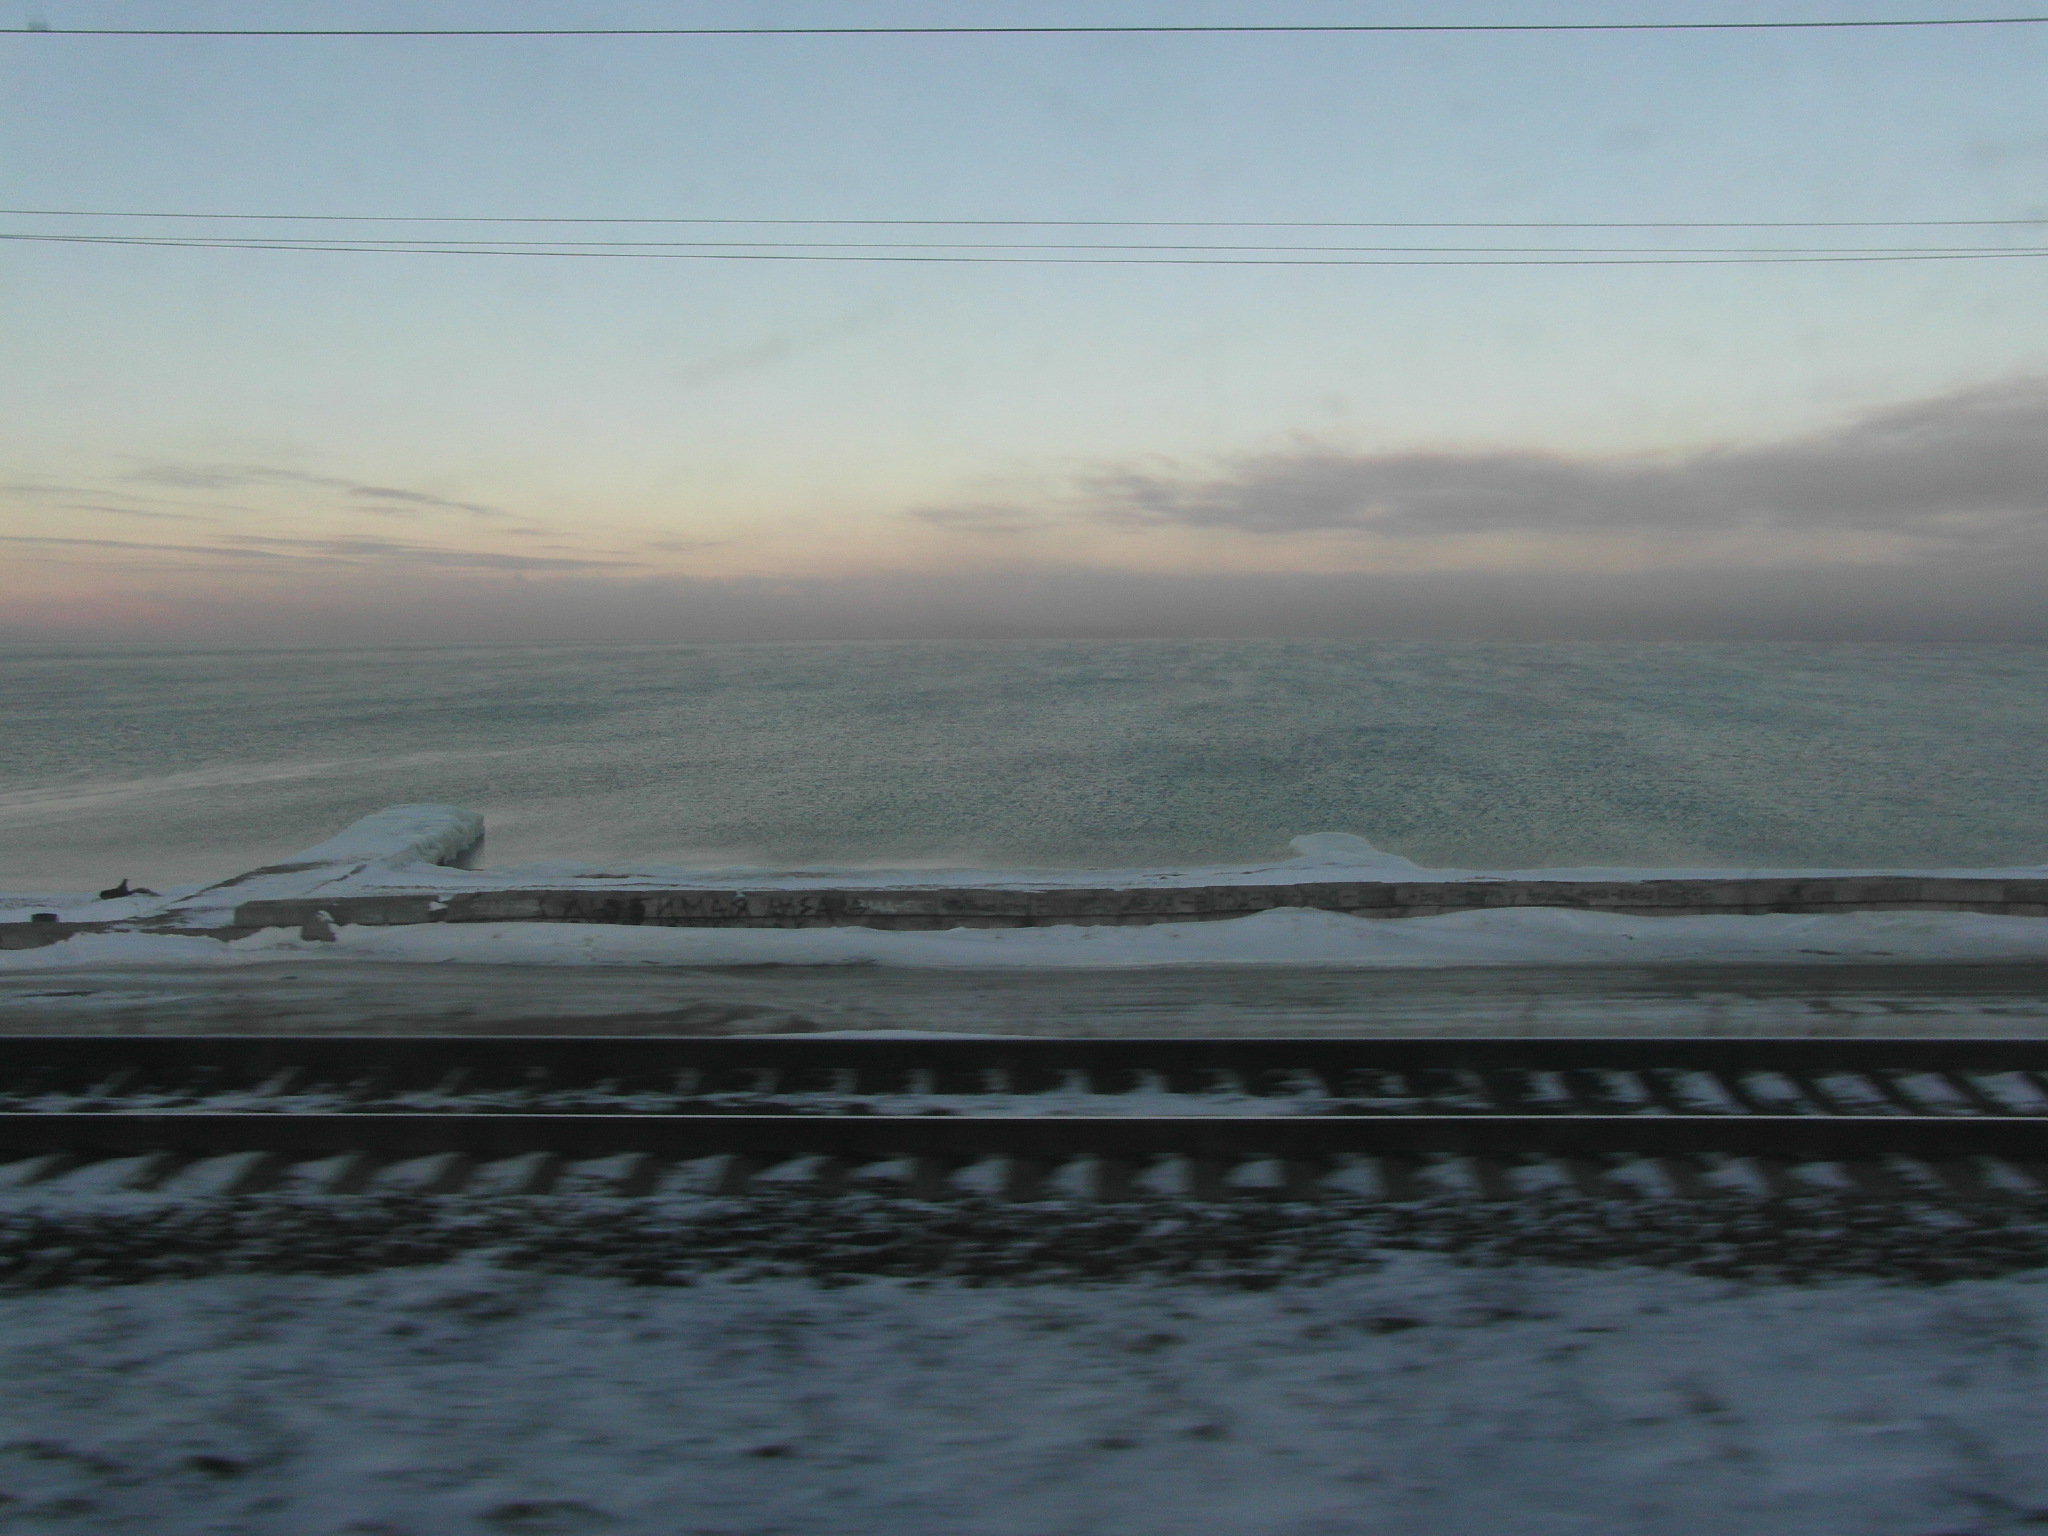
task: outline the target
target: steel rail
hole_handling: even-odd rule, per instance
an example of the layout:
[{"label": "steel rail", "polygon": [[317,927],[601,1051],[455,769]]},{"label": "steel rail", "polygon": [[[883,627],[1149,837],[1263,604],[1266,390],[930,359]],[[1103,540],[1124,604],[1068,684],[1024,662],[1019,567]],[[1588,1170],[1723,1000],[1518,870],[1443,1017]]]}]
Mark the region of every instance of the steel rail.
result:
[{"label": "steel rail", "polygon": [[2048,1117],[1466,1115],[1263,1117],[1181,1116],[884,1116],[485,1114],[236,1114],[174,1112],[127,1114],[0,1114],[0,1148],[24,1156],[69,1152],[107,1156],[169,1151],[203,1157],[263,1151],[312,1158],[360,1151],[405,1158],[457,1153],[501,1159],[540,1152],[585,1159],[639,1153],[678,1159],[737,1154],[882,1160],[900,1157],[1014,1157],[1061,1160],[1085,1157],[1324,1158],[1350,1153],[1372,1156],[1547,1156],[1592,1155],[1772,1157],[1803,1161],[1860,1161],[1893,1156],[1938,1160],[1978,1157],[2048,1160]]},{"label": "steel rail", "polygon": [[774,1071],[789,1074],[850,1069],[879,1080],[922,1069],[969,1078],[978,1071],[1014,1072],[1027,1079],[1057,1073],[1234,1072],[1669,1070],[1716,1072],[2048,1072],[2048,1038],[1659,1036],[1399,1037],[1110,1037],[610,1036],[0,1035],[0,1092],[32,1079],[91,1083],[122,1073],[204,1072],[251,1086],[288,1068],[319,1077],[380,1072],[390,1081],[426,1085],[466,1068],[472,1085],[657,1080],[689,1068],[709,1072]]}]

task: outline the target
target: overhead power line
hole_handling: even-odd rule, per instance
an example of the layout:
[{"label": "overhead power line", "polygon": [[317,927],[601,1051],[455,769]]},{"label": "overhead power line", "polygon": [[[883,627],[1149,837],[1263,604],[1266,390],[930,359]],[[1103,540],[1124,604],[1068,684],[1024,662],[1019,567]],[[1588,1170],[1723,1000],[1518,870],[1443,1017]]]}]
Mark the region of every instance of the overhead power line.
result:
[{"label": "overhead power line", "polygon": [[36,23],[0,28],[0,33],[82,37],[271,37],[278,38],[395,37],[662,37],[1146,35],[1657,33],[1807,31],[2004,27],[2048,24],[2048,15],[1976,17],[1815,20],[1543,23],[1203,24],[953,25],[751,27],[215,28],[71,28]]},{"label": "overhead power line", "polygon": [[499,251],[576,254],[586,251],[695,250],[708,252],[778,250],[830,252],[889,251],[957,251],[1361,254],[1366,253],[1660,255],[1950,255],[2008,254],[2017,248],[2004,246],[1776,246],[1658,247],[1630,246],[1378,245],[996,241],[712,240],[491,240],[143,235],[40,235],[0,236],[74,243],[136,243],[174,247],[306,250],[456,250],[486,255]]},{"label": "overhead power line", "polygon": [[2048,217],[1972,219],[1677,221],[1553,221],[1229,220],[953,218],[808,218],[273,214],[53,209],[0,209],[0,216],[12,217],[320,223],[555,225],[610,226],[990,228],[1371,229],[1621,230],[1978,228],[2048,226]]},{"label": "overhead power line", "polygon": [[858,250],[819,247],[768,249],[583,248],[578,246],[401,243],[10,233],[0,233],[0,241],[180,249],[544,258],[768,262],[835,262],[965,264],[1372,267],[1376,266],[1625,266],[1919,262],[2017,259],[2048,257],[2048,248],[1912,248],[1889,250],[1716,251],[1711,253],[1593,252],[1473,248],[1455,253],[1407,254],[1400,248],[1363,248],[1369,255],[1334,247],[1338,254],[1274,253],[1269,254],[1177,253],[1191,248],[1152,248],[1160,254],[1047,254],[1011,247],[1003,254],[958,254],[958,247]]}]

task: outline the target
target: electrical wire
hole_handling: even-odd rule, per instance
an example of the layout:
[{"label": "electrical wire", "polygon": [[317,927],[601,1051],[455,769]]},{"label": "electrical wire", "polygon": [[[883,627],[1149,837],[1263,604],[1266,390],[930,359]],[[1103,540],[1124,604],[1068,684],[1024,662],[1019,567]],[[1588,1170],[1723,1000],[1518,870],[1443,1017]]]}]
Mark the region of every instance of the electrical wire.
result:
[{"label": "electrical wire", "polygon": [[1535,34],[1748,32],[2010,27],[2048,24],[2048,16],[1752,21],[1529,23],[1428,23],[937,25],[752,27],[368,28],[69,28],[37,23],[0,28],[0,34],[90,37],[338,38],[581,37],[1014,36],[1125,35]]},{"label": "electrical wire", "polygon": [[781,227],[1040,228],[1367,229],[1570,229],[1581,230],[1911,228],[1978,228],[2048,225],[2048,217],[1974,219],[1686,221],[1444,221],[989,219],[655,217],[289,214],[0,208],[0,216],[23,217],[267,222],[380,223]]},{"label": "electrical wire", "polygon": [[828,249],[732,250],[509,247],[476,245],[388,244],[336,241],[282,241],[0,232],[0,241],[203,250],[217,249],[400,255],[454,255],[570,259],[1048,265],[1301,266],[1336,267],[1395,266],[1627,266],[1923,262],[2016,259],[2048,257],[2048,248],[1909,249],[1896,251],[1815,251],[1799,254],[1758,254],[1735,251],[1705,255],[1646,252],[1592,255],[1492,254],[1475,247],[1475,254],[1452,256],[1377,255],[1364,257],[1192,255],[961,255],[911,249],[888,252]]},{"label": "electrical wire", "polygon": [[1857,247],[1823,246],[1663,247],[1571,246],[1305,245],[1190,243],[1186,244],[1079,242],[683,240],[428,240],[352,237],[331,239],[251,236],[52,236],[45,237],[88,243],[119,243],[135,239],[153,244],[210,248],[231,242],[239,247],[271,249],[457,249],[487,253],[494,250],[600,251],[623,250],[746,250],[850,251],[877,250],[1215,253],[1366,254],[1749,255],[1951,255],[2008,254],[2013,246],[1945,246]]}]

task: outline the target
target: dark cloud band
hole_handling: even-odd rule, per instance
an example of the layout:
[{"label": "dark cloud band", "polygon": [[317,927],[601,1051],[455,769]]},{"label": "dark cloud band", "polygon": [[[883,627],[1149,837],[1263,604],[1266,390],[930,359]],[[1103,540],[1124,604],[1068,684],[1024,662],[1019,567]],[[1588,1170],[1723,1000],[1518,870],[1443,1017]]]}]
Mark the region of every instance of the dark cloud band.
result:
[{"label": "dark cloud band", "polygon": [[[2048,537],[2048,381],[2024,379],[1879,411],[1835,429],[1761,445],[1729,447],[1672,458],[1577,458],[1516,450],[1358,455],[1318,446],[1244,457],[1208,471],[1106,470],[1080,481],[1062,506],[1065,516],[1128,526],[1234,531],[1269,536],[1346,533],[1363,538],[1412,540],[1502,533],[1544,536],[1621,533],[1691,540],[1702,536],[1753,535],[1766,558],[1771,539],[1822,531],[1882,533],[1953,548],[1985,551],[2038,544]],[[972,517],[935,511],[924,516],[958,530],[1012,528],[1037,510],[980,507]]]}]

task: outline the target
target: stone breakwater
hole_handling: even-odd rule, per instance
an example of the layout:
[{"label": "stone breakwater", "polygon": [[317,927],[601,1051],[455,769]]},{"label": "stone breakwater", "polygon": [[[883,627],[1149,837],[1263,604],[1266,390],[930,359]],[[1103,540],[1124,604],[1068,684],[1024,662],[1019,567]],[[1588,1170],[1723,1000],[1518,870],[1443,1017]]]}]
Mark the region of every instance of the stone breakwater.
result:
[{"label": "stone breakwater", "polygon": [[1909,876],[1844,876],[1804,878],[1700,878],[1607,882],[1561,880],[1353,881],[1139,888],[705,889],[534,889],[249,901],[235,909],[234,926],[246,930],[319,924],[381,926],[429,923],[582,923],[660,927],[769,928],[862,927],[897,930],[1129,925],[1234,919],[1282,909],[1307,909],[1373,919],[1396,919],[1515,907],[1546,907],[1642,916],[1813,914],[1908,910],[2048,917],[2048,880]]},{"label": "stone breakwater", "polygon": [[1305,855],[1333,843],[1374,855],[1375,865],[1310,863],[1292,879],[1245,880],[1246,871],[1105,874],[1101,886],[1050,880],[1043,884],[798,886],[775,880],[752,888],[690,883],[660,886],[657,877],[593,877],[589,884],[493,887],[489,875],[467,872],[485,832],[478,814],[448,805],[409,805],[381,810],[310,850],[211,885],[161,898],[138,892],[31,914],[29,921],[0,922],[0,949],[39,948],[82,933],[141,932],[235,939],[266,930],[296,929],[310,939],[331,938],[336,927],[525,923],[719,929],[873,929],[911,931],[1119,926],[1218,921],[1290,909],[1370,919],[1404,919],[1513,908],[1544,908],[1645,917],[1812,915],[1905,911],[2048,917],[2048,879],[2024,872],[1747,874],[1592,879],[1515,875],[1437,878],[1354,839],[1326,835],[1295,840]]}]

